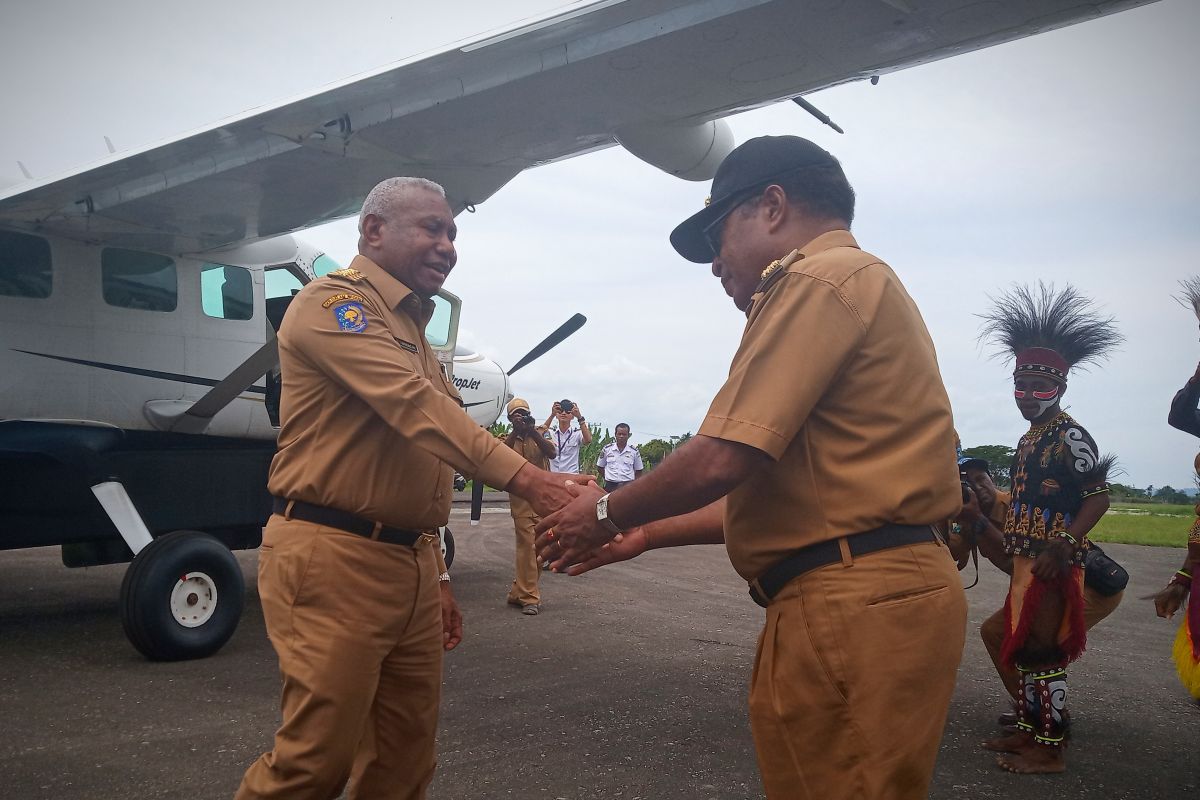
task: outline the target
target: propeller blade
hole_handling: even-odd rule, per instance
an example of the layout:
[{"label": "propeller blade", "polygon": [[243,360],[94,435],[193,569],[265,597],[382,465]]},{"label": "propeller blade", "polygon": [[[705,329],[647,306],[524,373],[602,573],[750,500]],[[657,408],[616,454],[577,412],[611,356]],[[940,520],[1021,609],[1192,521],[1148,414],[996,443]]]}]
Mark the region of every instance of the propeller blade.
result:
[{"label": "propeller blade", "polygon": [[581,327],[587,320],[583,314],[576,313],[554,332],[530,351],[506,373],[510,376],[523,367],[540,357],[563,341]]},{"label": "propeller blade", "polygon": [[471,526],[478,525],[481,518],[482,507],[484,491],[484,484],[481,479],[475,478],[472,482],[471,513]]}]

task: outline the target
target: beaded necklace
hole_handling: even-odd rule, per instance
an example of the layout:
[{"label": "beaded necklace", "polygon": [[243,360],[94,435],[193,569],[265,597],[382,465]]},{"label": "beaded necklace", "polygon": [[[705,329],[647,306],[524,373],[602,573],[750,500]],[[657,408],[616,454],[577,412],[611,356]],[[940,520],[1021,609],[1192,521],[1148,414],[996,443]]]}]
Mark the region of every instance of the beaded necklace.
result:
[{"label": "beaded necklace", "polygon": [[1038,438],[1046,431],[1056,426],[1069,416],[1066,411],[1060,411],[1057,415],[1050,420],[1036,427],[1030,428],[1021,438],[1022,443],[1035,441]]}]

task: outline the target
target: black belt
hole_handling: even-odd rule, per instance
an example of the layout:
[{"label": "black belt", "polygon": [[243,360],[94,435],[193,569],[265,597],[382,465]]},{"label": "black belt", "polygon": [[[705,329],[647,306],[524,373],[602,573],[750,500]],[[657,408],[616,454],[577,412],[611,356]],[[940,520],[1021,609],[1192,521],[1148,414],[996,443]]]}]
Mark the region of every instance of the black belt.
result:
[{"label": "black belt", "polygon": [[337,529],[382,542],[412,547],[424,541],[431,542],[435,537],[430,533],[396,528],[383,525],[337,509],[274,497],[273,502],[273,513],[291,519],[297,519]]},{"label": "black belt", "polygon": [[[807,572],[842,560],[840,538],[814,544],[796,551],[771,567],[761,576],[750,583],[749,592],[754,602],[765,608],[790,581]],[[844,537],[851,556],[860,556],[886,549],[937,540],[937,536],[930,525],[918,526],[890,524],[879,528]]]}]

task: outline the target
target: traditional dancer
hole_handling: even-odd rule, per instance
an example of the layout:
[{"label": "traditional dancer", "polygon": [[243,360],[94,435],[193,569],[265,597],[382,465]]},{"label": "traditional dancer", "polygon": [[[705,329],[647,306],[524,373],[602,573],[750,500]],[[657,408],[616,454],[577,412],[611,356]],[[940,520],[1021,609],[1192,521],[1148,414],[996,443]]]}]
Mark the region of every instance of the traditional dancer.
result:
[{"label": "traditional dancer", "polygon": [[1089,547],[1088,533],[1109,507],[1107,475],[1113,457],[1100,457],[1092,436],[1060,407],[1071,367],[1099,361],[1122,341],[1110,317],[1099,316],[1090,300],[1069,285],[1059,292],[1040,284],[1036,292],[1020,286],[996,300],[982,333],[1016,358],[1014,377],[1016,405],[1031,427],[1018,443],[1012,466],[1012,505],[1004,524],[1005,552],[1013,557],[1013,571],[1005,610],[1007,627],[1001,657],[1003,663],[1020,671],[1022,686],[1016,734],[983,743],[985,748],[1003,753],[998,759],[999,766],[1016,773],[1051,773],[1065,771],[1064,742],[1068,719],[1066,705],[1067,665],[1082,653],[1086,639],[1082,594],[1084,558]]},{"label": "traditional dancer", "polygon": [[[1176,638],[1173,653],[1180,679],[1193,698],[1200,700],[1200,592],[1191,592],[1188,598],[1196,568],[1200,565],[1200,504],[1196,504],[1197,519],[1193,522],[1188,539],[1188,551],[1182,567],[1173,575],[1166,587],[1154,597],[1157,616],[1170,619],[1187,600],[1186,613]],[[1200,412],[1196,409],[1200,400],[1200,364],[1195,373],[1173,399],[1168,421],[1171,426],[1200,437]],[[1191,308],[1200,321],[1200,276],[1182,282],[1183,296],[1176,298],[1186,307]],[[1200,453],[1193,464],[1200,476]]]}]

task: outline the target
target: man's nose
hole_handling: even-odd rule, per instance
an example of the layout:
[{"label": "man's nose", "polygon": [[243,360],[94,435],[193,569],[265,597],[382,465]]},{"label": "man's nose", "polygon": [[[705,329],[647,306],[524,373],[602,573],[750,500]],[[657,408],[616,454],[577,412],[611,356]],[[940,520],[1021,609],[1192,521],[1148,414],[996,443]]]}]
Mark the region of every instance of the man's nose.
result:
[{"label": "man's nose", "polygon": [[721,278],[722,270],[719,254],[715,256],[711,266],[712,273],[714,277]]}]

